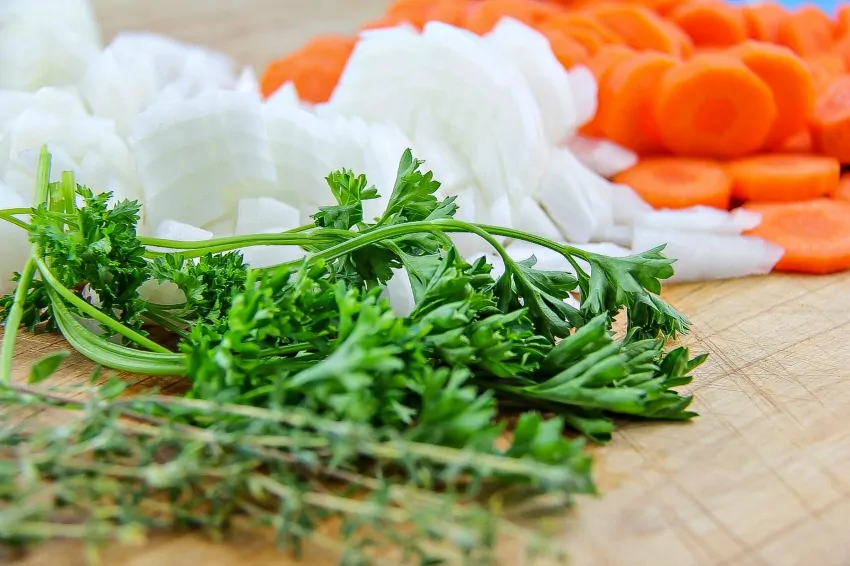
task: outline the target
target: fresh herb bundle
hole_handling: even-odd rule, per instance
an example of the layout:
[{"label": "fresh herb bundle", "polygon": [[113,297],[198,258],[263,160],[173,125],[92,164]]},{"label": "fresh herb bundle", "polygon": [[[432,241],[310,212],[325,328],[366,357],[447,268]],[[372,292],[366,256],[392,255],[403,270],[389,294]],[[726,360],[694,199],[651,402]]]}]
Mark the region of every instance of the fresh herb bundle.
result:
[{"label": "fresh herb bundle", "polygon": [[[121,538],[142,528],[189,526],[222,529],[239,513],[275,525],[282,542],[321,537],[314,527],[328,517],[342,517],[343,564],[374,563],[374,546],[402,549],[404,562],[490,564],[495,556],[494,529],[506,520],[481,503],[481,495],[521,491],[524,496],[595,492],[582,442],[564,437],[567,426],[599,442],[610,438],[614,416],[676,420],[691,419],[690,398],[673,391],[704,358],[690,358],[685,347],[665,350],[665,340],[687,330],[687,320],[656,294],[673,269],[659,248],[627,258],[604,257],[515,230],[456,221],[454,198],[437,200],[438,181],[406,150],[384,214],[365,220],[362,201],[379,197],[364,177],[342,169],[326,177],[337,204],[319,209],[312,224],[288,232],[184,242],[138,237],[139,203],[123,201],[108,207],[110,196],[77,185],[67,172],[59,183],[49,183],[50,158],[42,150],[34,209],[0,211],[0,216],[28,230],[34,250],[13,294],[0,301],[6,328],[0,366],[0,401],[10,407],[68,410],[70,422],[41,432],[13,425],[0,429],[0,540],[18,543],[55,536],[77,536],[93,540]],[[191,385],[187,397],[123,396],[119,380],[88,389],[83,400],[42,387],[12,383],[12,355],[17,329],[58,328],[74,348],[100,366],[141,374],[186,376]],[[530,241],[562,253],[575,274],[535,270],[535,257],[514,261],[494,236]],[[251,245],[293,245],[304,249],[304,259],[270,268],[248,269],[237,250]],[[470,263],[459,255],[449,236],[458,232],[476,234],[490,243],[506,265],[497,279],[484,258]],[[409,278],[415,306],[410,313],[395,313],[385,297],[385,284],[401,269]],[[172,285],[182,293],[179,304],[157,304],[139,296],[142,284]],[[79,530],[50,518],[59,507],[70,508],[89,522]],[[153,340],[148,331],[157,325],[180,340],[173,350]],[[39,381],[56,370],[62,356],[45,359],[31,371]],[[628,323],[624,338],[614,338],[613,320],[623,311]],[[578,309],[565,301],[575,293],[581,298]],[[507,414],[519,415],[508,431]]]}]

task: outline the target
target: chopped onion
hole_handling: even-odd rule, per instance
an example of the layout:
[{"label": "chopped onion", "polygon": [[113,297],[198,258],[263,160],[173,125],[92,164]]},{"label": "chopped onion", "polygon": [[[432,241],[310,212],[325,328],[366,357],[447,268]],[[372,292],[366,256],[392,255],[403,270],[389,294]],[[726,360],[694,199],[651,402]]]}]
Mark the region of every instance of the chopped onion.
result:
[{"label": "chopped onion", "polygon": [[744,231],[754,228],[761,223],[761,214],[739,208],[731,212],[707,206],[695,206],[689,208],[676,210],[666,209],[642,213],[635,218],[635,226],[660,230],[698,232],[709,232],[717,234],[739,235]]},{"label": "chopped onion", "polygon": [[572,89],[573,98],[575,102],[576,112],[576,123],[578,128],[588,123],[595,115],[597,111],[597,106],[598,84],[593,74],[587,67],[579,65],[572,68],[568,71],[568,76]]},{"label": "chopped onion", "polygon": [[583,164],[601,176],[609,178],[635,165],[639,157],[633,152],[609,140],[593,138],[582,136],[576,136],[569,141],[567,146]]},{"label": "chopped onion", "polygon": [[769,273],[784,254],[784,249],[756,237],[677,230],[671,230],[637,227],[635,231],[633,250],[639,253],[663,244],[667,245],[663,252],[668,257],[677,260],[674,265],[675,273],[668,281],[678,282],[716,280]]},{"label": "chopped onion", "polygon": [[[21,272],[30,254],[31,249],[27,232],[16,226],[0,219],[0,293],[5,294],[12,292],[15,286],[11,280],[14,272]],[[0,183],[0,209],[29,207],[30,203],[10,188]]]},{"label": "chopped onion", "polygon": [[409,275],[406,269],[402,268],[392,269],[393,275],[387,283],[382,294],[388,301],[394,313],[398,316],[406,317],[412,313],[415,307],[415,301]]}]

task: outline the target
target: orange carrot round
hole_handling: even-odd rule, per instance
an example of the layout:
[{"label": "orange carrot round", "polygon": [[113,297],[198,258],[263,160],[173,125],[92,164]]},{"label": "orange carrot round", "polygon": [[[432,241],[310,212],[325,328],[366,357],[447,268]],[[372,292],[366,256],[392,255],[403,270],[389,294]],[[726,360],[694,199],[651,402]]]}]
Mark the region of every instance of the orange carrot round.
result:
[{"label": "orange carrot round", "polygon": [[470,5],[469,0],[437,0],[426,14],[429,21],[433,21],[442,22],[457,27],[461,27],[465,18]]},{"label": "orange carrot round", "polygon": [[836,20],[836,24],[835,33],[838,38],[850,34],[850,5],[844,4],[838,8]]},{"label": "orange carrot round", "polygon": [[621,3],[604,3],[586,10],[622,39],[628,45],[638,50],[653,50],[678,56],[682,56],[682,47],[679,39],[669,32],[670,27],[659,15],[646,7]]},{"label": "orange carrot round", "polygon": [[850,203],[825,198],[797,202],[748,204],[743,208],[762,214],[762,221],[760,225],[746,232],[746,234],[762,238],[783,248],[786,252],[774,268],[778,271],[824,274],[839,272],[850,269],[850,221]]},{"label": "orange carrot round", "polygon": [[749,69],[765,82],[772,92],[777,111],[776,117],[766,138],[765,145],[770,148],[777,148],[790,136],[804,128],[813,112],[816,94],[812,76],[805,64],[788,48],[763,42],[747,41],[735,48],[734,52]]},{"label": "orange carrot round", "polygon": [[655,52],[648,52],[623,60],[614,66],[600,85],[597,119],[599,127],[605,137],[642,155],[662,154],[664,148],[658,126],[655,120],[654,105],[661,79],[667,72],[679,63],[678,59],[672,56]]},{"label": "orange carrot round", "polygon": [[746,5],[742,7],[742,11],[747,24],[748,35],[751,39],[774,43],[778,41],[778,34],[779,28],[784,20],[788,17],[788,12],[780,5],[769,1],[756,4]]},{"label": "orange carrot round", "polygon": [[[606,82],[607,76],[619,62],[629,59],[633,57],[637,56],[637,52],[627,46],[619,45],[607,45],[602,47],[587,61],[586,65],[593,74],[596,79],[600,91]],[[592,120],[580,128],[580,132],[584,135],[589,136],[602,136],[599,119],[599,111]]]},{"label": "orange carrot round", "polygon": [[553,29],[548,29],[540,31],[548,40],[553,53],[564,68],[569,69],[588,60],[590,56],[589,52],[585,46],[561,32]]},{"label": "orange carrot round", "polygon": [[433,0],[395,0],[389,7],[386,12],[386,17],[398,22],[406,22],[420,29],[426,24],[429,18],[429,13],[433,4]]},{"label": "orange carrot round", "polygon": [[834,191],[838,184],[841,170],[840,164],[836,159],[825,156],[794,154],[774,154],[752,156],[728,162],[726,168],[733,180],[732,197],[738,200],[764,202],[787,202],[811,199],[827,195]]},{"label": "orange carrot round", "polygon": [[805,6],[783,20],[779,27],[777,34],[778,42],[790,48],[799,55],[805,56],[812,55],[829,50],[834,40],[833,24],[827,15],[817,7],[811,6]]},{"label": "orange carrot round", "polygon": [[311,103],[322,103],[329,100],[356,44],[357,38],[329,35],[327,36],[316,36],[295,52],[273,62],[268,66],[260,82],[261,91],[264,97],[269,96],[287,82],[293,82],[300,98]]},{"label": "orange carrot round", "polygon": [[395,27],[405,23],[409,23],[392,16],[386,16],[366,23],[359,29],[362,31]]},{"label": "orange carrot round", "polygon": [[737,8],[724,3],[710,0],[693,0],[677,7],[668,14],[668,18],[686,33],[693,41],[696,46],[722,47],[734,45],[747,39],[747,26],[744,14]]},{"label": "orange carrot round", "polygon": [[755,74],[736,58],[724,55],[705,54],[695,56],[672,69],[662,79],[655,107],[657,121],[664,146],[673,153],[679,155],[715,158],[731,158],[744,156],[761,148],[776,117],[776,108],[770,88]]},{"label": "orange carrot round", "polygon": [[819,96],[815,106],[814,114],[810,122],[810,130],[815,150],[819,153],[835,157],[843,164],[850,164],[850,75],[845,75],[834,80],[831,86]]},{"label": "orange carrot round", "polygon": [[587,14],[564,12],[560,12],[547,18],[541,23],[541,27],[560,29],[569,34],[569,30],[586,30],[599,37],[604,44],[624,44],[623,39],[592,14]]},{"label": "orange carrot round", "polygon": [[838,185],[830,196],[834,199],[843,201],[850,202],[850,173],[844,173],[841,177]]},{"label": "orange carrot round", "polygon": [[470,3],[463,20],[463,27],[480,35],[490,32],[497,23],[504,17],[510,17],[531,26],[535,26],[549,16],[550,12],[543,3],[533,0],[484,0]]},{"label": "orange carrot round", "polygon": [[665,208],[679,209],[699,205],[709,206],[724,209],[729,208],[732,185],[732,179],[720,164],[713,161],[678,157],[650,157],[640,161],[633,167],[615,176],[613,182],[630,186],[649,204],[658,209]]},{"label": "orange carrot round", "polygon": [[661,24],[662,29],[676,42],[676,46],[672,54],[676,55],[682,58],[690,58],[695,52],[696,48],[690,36],[674,23],[667,21],[662,21]]},{"label": "orange carrot round", "polygon": [[812,139],[808,127],[806,127],[785,139],[779,146],[778,151],[782,153],[790,153],[809,154],[813,153]]}]

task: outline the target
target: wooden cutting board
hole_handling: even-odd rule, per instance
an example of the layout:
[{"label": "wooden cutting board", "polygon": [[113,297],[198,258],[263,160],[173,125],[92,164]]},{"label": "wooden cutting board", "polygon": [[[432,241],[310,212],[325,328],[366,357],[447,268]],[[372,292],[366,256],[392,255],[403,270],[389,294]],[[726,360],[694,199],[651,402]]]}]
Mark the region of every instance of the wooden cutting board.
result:
[{"label": "wooden cutting board", "polygon": [[[694,285],[672,286],[663,294],[694,321],[694,331],[687,340],[693,351],[711,354],[690,388],[700,417],[688,424],[634,424],[622,427],[610,444],[594,450],[601,498],[583,499],[563,520],[561,539],[577,566],[848,566],[850,561],[850,426],[843,422],[850,411],[850,274],[827,277],[773,276]],[[387,0],[104,0],[95,0],[107,39],[119,29],[148,29],[219,48],[262,71],[264,64],[317,33],[347,32],[380,15]],[[294,566],[274,550],[266,533],[255,533],[218,545],[195,535],[162,535],[141,547],[108,549],[103,566],[182,566],[193,563],[209,566]],[[55,542],[30,553],[18,566],[73,566],[85,564],[79,545]],[[47,351],[63,346],[56,337],[23,338],[16,361],[20,373]],[[66,366],[62,381],[85,380],[91,365],[78,357]],[[329,556],[312,549],[300,564],[319,565],[334,564]]]}]

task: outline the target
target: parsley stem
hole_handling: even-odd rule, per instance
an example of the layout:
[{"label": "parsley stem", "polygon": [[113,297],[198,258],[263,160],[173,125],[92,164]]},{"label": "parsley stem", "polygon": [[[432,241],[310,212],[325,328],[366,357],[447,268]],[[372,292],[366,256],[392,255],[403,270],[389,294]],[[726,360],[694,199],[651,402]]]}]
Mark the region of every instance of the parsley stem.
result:
[{"label": "parsley stem", "polygon": [[17,215],[31,214],[31,209],[5,209],[0,211],[0,220],[5,221],[25,230],[29,231],[31,225],[15,217]]},{"label": "parsley stem", "polygon": [[13,359],[16,337],[23,314],[23,306],[34,275],[36,266],[34,261],[31,257],[26,264],[15,291],[13,306],[9,313],[5,326],[2,346],[0,353],[0,384],[7,385],[11,383],[13,367]]},{"label": "parsley stem", "polygon": [[44,261],[36,257],[34,260],[45,283],[51,287],[64,299],[88,316],[121,335],[153,352],[165,353],[170,354],[169,350],[127,327],[77,296],[58,281]]}]

